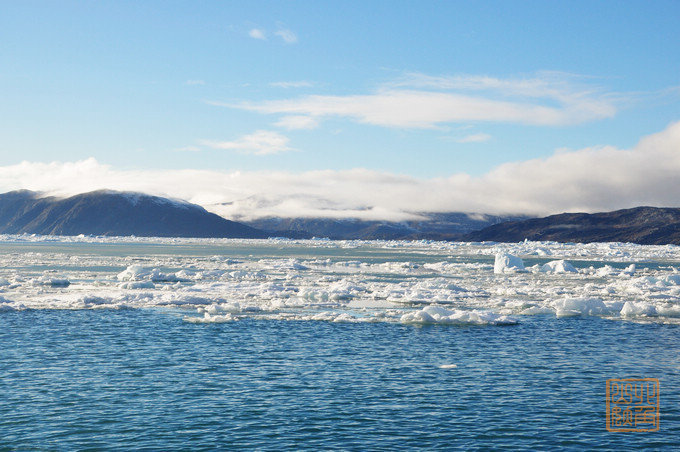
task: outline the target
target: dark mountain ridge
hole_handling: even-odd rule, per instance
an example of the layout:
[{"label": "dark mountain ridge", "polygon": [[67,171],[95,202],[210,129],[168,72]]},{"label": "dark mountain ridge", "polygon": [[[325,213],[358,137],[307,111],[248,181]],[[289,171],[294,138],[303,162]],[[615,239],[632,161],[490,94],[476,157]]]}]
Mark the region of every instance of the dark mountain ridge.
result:
[{"label": "dark mountain ridge", "polygon": [[493,225],[466,235],[464,240],[479,241],[516,242],[525,240],[587,243],[592,242],[626,242],[642,244],[673,244],[680,245],[680,208],[663,208],[643,206],[629,209],[590,214],[584,213],[566,213],[540,218],[509,222]]},{"label": "dark mountain ridge", "polygon": [[245,225],[225,219],[194,204],[138,193],[103,190],[76,195],[67,198],[43,197],[38,193],[24,190],[0,194],[0,233],[10,234],[73,235],[131,236],[186,237],[266,238],[267,233]]},{"label": "dark mountain ridge", "polygon": [[398,222],[392,221],[378,221],[354,219],[312,218],[266,218],[244,222],[250,226],[267,231],[274,235],[281,235],[291,237],[299,233],[304,237],[319,237],[337,240],[349,240],[353,239],[370,240],[418,240],[422,239],[437,240],[460,240],[468,233],[503,221],[523,219],[528,217],[516,216],[500,216],[459,213],[438,213],[422,214],[427,218],[420,220],[411,220]]}]

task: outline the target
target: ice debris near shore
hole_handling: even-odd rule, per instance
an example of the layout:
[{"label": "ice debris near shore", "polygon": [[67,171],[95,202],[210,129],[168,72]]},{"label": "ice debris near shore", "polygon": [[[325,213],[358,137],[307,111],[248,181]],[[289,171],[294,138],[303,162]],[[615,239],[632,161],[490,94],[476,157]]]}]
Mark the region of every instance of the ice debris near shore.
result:
[{"label": "ice debris near shore", "polygon": [[[379,322],[450,325],[500,325],[522,322],[523,316],[542,316],[564,318],[594,316],[630,321],[680,323],[680,247],[621,244],[569,244],[538,242],[503,244],[427,242],[369,242],[351,241],[237,240],[45,238],[3,236],[12,247],[30,243],[30,251],[0,255],[0,311],[7,312],[29,309],[110,309],[151,308],[178,312],[178,317],[194,323],[216,323],[251,319],[342,322],[346,323]],[[126,252],[110,252],[120,245]]]}]

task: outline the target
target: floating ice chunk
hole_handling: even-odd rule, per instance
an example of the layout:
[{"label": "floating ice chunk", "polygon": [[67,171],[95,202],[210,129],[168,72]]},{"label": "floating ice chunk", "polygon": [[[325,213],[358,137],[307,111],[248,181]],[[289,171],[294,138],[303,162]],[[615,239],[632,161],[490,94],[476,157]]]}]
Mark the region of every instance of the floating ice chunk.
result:
[{"label": "floating ice chunk", "polygon": [[597,269],[595,275],[599,277],[604,277],[609,276],[616,273],[616,269],[613,267],[609,265],[605,265],[604,267]]},{"label": "floating ice chunk", "polygon": [[33,284],[55,287],[67,287],[71,284],[69,280],[64,277],[55,276],[47,274],[45,274],[33,281]]},{"label": "floating ice chunk", "polygon": [[77,304],[81,304],[86,307],[91,307],[100,305],[111,304],[112,300],[105,298],[97,296],[91,295],[88,295],[77,298]]},{"label": "floating ice chunk", "polygon": [[357,318],[347,313],[343,313],[339,315],[332,321],[335,323],[357,322]]},{"label": "floating ice chunk", "polygon": [[619,314],[623,317],[650,316],[657,316],[657,310],[655,306],[650,303],[642,301],[638,302],[631,301],[627,301],[623,306]]},{"label": "floating ice chunk", "polygon": [[136,281],[149,280],[155,282],[182,282],[187,280],[183,278],[174,273],[166,274],[155,268],[148,268],[137,264],[126,267],[127,268],[116,276],[119,281]]},{"label": "floating ice chunk", "polygon": [[154,283],[150,281],[131,281],[127,282],[124,282],[118,285],[122,289],[151,289],[155,288]]},{"label": "floating ice chunk", "polygon": [[183,269],[173,274],[177,280],[190,280],[196,277],[196,273],[190,270]]},{"label": "floating ice chunk", "polygon": [[305,316],[304,315],[299,317],[301,320],[322,321],[337,323],[351,323],[366,322],[373,320],[368,318],[362,319],[354,316],[348,313],[340,313],[328,311],[324,311],[313,315]]},{"label": "floating ice chunk", "polygon": [[536,306],[532,306],[525,309],[520,312],[521,315],[533,315],[552,314],[553,310],[549,308],[545,307]]},{"label": "floating ice chunk", "polygon": [[563,317],[587,315],[600,315],[608,313],[609,311],[607,307],[601,299],[597,298],[567,298],[555,301],[553,305],[557,317]]},{"label": "floating ice chunk", "polygon": [[150,270],[140,265],[130,265],[123,271],[116,276],[119,281],[128,281],[139,280],[143,279],[150,274]]},{"label": "floating ice chunk", "polygon": [[674,304],[667,304],[663,305],[656,306],[657,315],[660,317],[671,317],[675,318],[680,317],[680,305]]},{"label": "floating ice chunk", "polygon": [[439,324],[462,325],[470,324],[485,325],[490,324],[494,325],[507,324],[515,324],[517,322],[509,317],[491,312],[474,310],[470,311],[458,310],[450,310],[437,306],[428,306],[422,310],[402,315],[400,322],[410,324]]},{"label": "floating ice chunk", "polygon": [[636,270],[636,266],[635,264],[631,264],[625,269],[621,272],[621,275],[629,276],[633,276]]},{"label": "floating ice chunk", "polygon": [[498,274],[509,273],[521,272],[525,271],[524,264],[522,259],[516,256],[506,253],[497,253],[495,257],[494,269],[494,273]]},{"label": "floating ice chunk", "polygon": [[198,308],[198,311],[213,315],[228,313],[234,314],[242,311],[240,304],[236,302],[237,303],[227,303],[213,304],[204,308]]},{"label": "floating ice chunk", "polygon": [[444,364],[439,366],[440,369],[453,369],[457,368],[457,365],[455,364]]},{"label": "floating ice chunk", "polygon": [[609,265],[605,265],[605,266],[596,270],[595,275],[599,277],[605,277],[614,275],[623,276],[633,276],[636,270],[636,264],[631,264],[623,270],[619,270]]},{"label": "floating ice chunk", "polygon": [[236,321],[239,319],[231,313],[229,313],[222,315],[213,315],[207,312],[205,312],[203,317],[191,316],[187,316],[183,317],[183,320],[190,323],[223,323]]},{"label": "floating ice chunk", "polygon": [[542,265],[540,271],[546,273],[575,273],[578,271],[570,263],[564,260],[554,260]]}]

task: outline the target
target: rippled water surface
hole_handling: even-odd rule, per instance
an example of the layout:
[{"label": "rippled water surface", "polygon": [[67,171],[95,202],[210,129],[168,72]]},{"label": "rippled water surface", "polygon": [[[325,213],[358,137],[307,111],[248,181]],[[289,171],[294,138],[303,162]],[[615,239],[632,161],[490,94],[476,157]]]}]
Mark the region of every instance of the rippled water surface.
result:
[{"label": "rippled water surface", "polygon": [[[676,247],[643,247],[628,245],[566,245],[535,243],[504,245],[371,242],[201,241],[86,239],[52,241],[36,238],[6,237],[0,248],[0,450],[5,449],[270,449],[484,449],[505,447],[531,449],[676,448],[680,434],[680,331],[677,320],[680,250]],[[605,379],[647,376],[661,380],[661,427],[659,432],[611,433],[605,430]],[[526,270],[494,273],[495,257],[504,253],[522,258]],[[545,263],[567,259],[575,271],[546,271]]]}]

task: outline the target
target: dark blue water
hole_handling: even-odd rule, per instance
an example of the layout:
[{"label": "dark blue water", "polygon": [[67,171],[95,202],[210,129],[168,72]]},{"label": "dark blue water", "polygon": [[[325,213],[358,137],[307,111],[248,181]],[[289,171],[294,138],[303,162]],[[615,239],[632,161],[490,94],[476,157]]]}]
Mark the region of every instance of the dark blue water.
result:
[{"label": "dark blue water", "polygon": [[[172,313],[151,310],[45,311],[0,312],[0,449],[38,449],[47,450],[102,449],[349,449],[353,450],[521,448],[525,449],[670,448],[680,445],[680,328],[674,325],[629,323],[593,318],[528,317],[519,325],[500,327],[415,327],[388,323],[366,324],[251,320],[209,325],[188,324]],[[661,380],[661,428],[659,432],[611,433],[605,430],[605,379],[617,377],[655,377]],[[454,363],[457,368],[440,368]]]}]

